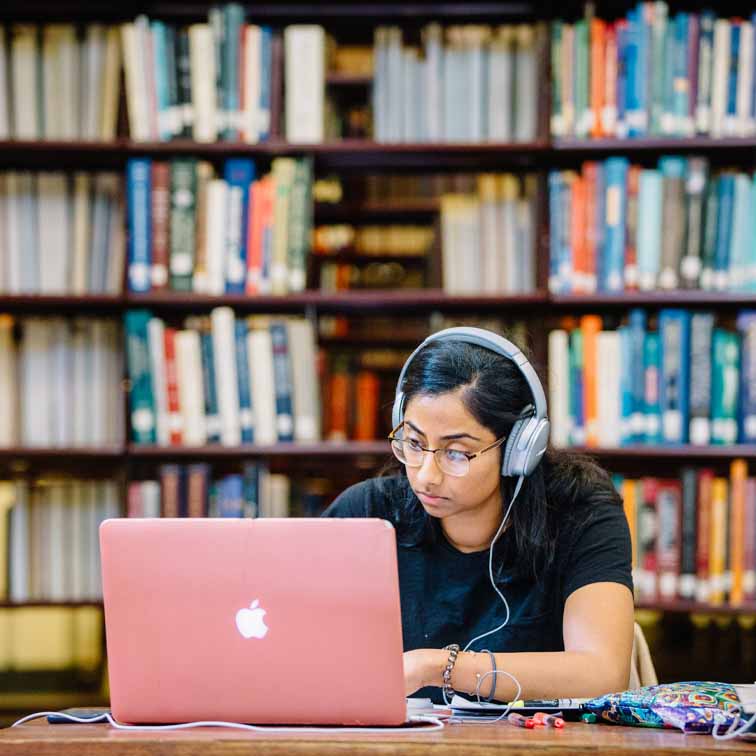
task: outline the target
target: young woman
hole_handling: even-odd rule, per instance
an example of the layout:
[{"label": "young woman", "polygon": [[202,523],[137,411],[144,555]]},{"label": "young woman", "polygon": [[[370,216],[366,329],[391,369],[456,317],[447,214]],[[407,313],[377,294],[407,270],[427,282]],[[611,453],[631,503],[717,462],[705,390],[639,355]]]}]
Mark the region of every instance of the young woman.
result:
[{"label": "young woman", "polygon": [[[521,698],[590,697],[627,688],[633,635],[633,610],[630,537],[620,498],[606,472],[587,458],[549,448],[511,503],[518,479],[502,476],[502,453],[513,425],[533,408],[534,396],[520,368],[508,357],[462,338],[430,341],[409,361],[400,389],[404,392],[403,417],[391,434],[392,448],[401,465],[398,474],[366,480],[344,491],[323,514],[334,517],[378,517],[390,520],[396,529],[403,633],[406,693],[440,702],[446,673],[447,690],[506,701],[517,695],[517,686],[508,676],[491,670],[509,673],[521,684]],[[509,608],[507,625],[464,650],[469,641],[503,624],[508,610],[489,579],[489,549],[507,514],[505,523],[491,553],[491,573]]]}]

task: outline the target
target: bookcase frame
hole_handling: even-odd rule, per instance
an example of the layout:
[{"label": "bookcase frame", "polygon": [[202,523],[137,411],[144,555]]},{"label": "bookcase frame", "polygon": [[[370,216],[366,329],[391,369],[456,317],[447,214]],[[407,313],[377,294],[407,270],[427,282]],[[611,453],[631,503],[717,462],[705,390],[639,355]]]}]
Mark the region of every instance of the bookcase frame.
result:
[{"label": "bookcase frame", "polygon": [[[547,292],[549,237],[548,200],[545,174],[552,167],[578,167],[582,160],[621,155],[646,163],[663,154],[703,154],[715,162],[728,161],[752,167],[756,161],[756,138],[736,138],[552,139],[549,133],[550,57],[547,43],[538,62],[547,74],[538,93],[538,138],[528,143],[386,143],[351,139],[312,145],[299,145],[276,140],[253,145],[223,142],[207,144],[187,140],[139,143],[123,137],[110,142],[0,141],[0,169],[123,169],[128,158],[144,155],[162,159],[189,154],[216,162],[236,155],[268,160],[280,155],[312,155],[316,171],[410,170],[451,171],[531,170],[539,172],[536,256],[537,291],[526,295],[447,295],[441,290],[395,291],[305,292],[280,297],[206,296],[168,292],[141,294],[66,296],[0,296],[0,311],[16,314],[83,314],[121,316],[131,307],[148,307],[157,315],[203,312],[225,304],[240,313],[267,312],[370,314],[394,312],[429,313],[433,310],[504,315],[536,323],[545,316],[587,313],[617,313],[632,307],[705,307],[721,313],[756,305],[756,295],[697,291],[639,292],[615,295],[553,295]],[[131,464],[203,459],[238,460],[251,457],[297,461],[305,457],[373,460],[377,466],[390,453],[387,441],[299,444],[277,444],[266,446],[143,447],[126,442],[104,448],[39,449],[15,447],[0,450],[0,465],[20,464],[77,468],[105,463],[122,471],[131,469]],[[551,2],[414,2],[244,3],[250,18],[278,25],[308,21],[329,24],[419,23],[435,19],[448,23],[550,20],[562,14],[564,7]],[[206,18],[211,1],[182,2],[174,0],[104,4],[96,0],[25,0],[21,7],[0,6],[0,23],[70,21],[115,23],[132,19],[140,12],[165,20],[185,23]],[[642,475],[650,463],[724,463],[736,456],[756,461],[756,446],[682,447],[637,447],[584,450],[602,463],[619,464]],[[756,614],[756,605],[712,607],[681,601],[638,602],[637,607],[665,612],[702,612],[725,615]],[[348,211],[389,218],[438,213],[437,201],[420,200],[400,207],[387,203],[350,207]],[[327,87],[371,87],[372,77],[328,74]],[[547,332],[532,331],[535,362],[545,377]],[[316,220],[340,215],[342,209],[316,207]]]}]

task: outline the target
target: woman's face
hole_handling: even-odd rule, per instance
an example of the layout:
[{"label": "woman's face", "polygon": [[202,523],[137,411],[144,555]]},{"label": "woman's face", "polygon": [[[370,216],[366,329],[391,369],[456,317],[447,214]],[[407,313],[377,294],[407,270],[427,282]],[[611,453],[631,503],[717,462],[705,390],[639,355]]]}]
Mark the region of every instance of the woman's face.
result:
[{"label": "woman's face", "polygon": [[[465,476],[455,477],[442,471],[431,453],[424,453],[422,467],[405,466],[410,484],[425,510],[431,516],[443,519],[464,513],[468,515],[494,505],[500,512],[501,448],[497,447],[470,461],[469,471]],[[404,439],[413,439],[423,447],[434,449],[446,447],[472,453],[478,452],[497,440],[490,430],[479,424],[466,408],[460,398],[462,388],[454,392],[435,396],[419,395],[409,400],[404,415]]]}]

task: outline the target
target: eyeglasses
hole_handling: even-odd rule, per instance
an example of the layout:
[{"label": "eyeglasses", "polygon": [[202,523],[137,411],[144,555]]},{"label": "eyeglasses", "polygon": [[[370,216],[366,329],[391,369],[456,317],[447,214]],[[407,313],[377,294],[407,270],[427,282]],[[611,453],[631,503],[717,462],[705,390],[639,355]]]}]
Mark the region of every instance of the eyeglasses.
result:
[{"label": "eyeglasses", "polygon": [[501,445],[507,437],[503,437],[476,453],[469,453],[461,450],[444,447],[437,449],[424,448],[417,439],[404,439],[401,434],[404,425],[402,421],[389,435],[393,453],[399,461],[409,467],[421,467],[424,459],[424,454],[428,452],[433,454],[435,462],[441,471],[454,477],[462,477],[469,473],[471,460]]}]

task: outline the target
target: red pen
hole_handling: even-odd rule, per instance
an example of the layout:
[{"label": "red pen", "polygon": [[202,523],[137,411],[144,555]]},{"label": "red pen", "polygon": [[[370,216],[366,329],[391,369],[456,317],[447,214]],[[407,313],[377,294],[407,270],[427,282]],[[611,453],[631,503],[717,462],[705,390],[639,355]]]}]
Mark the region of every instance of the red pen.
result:
[{"label": "red pen", "polygon": [[533,729],[536,725],[535,719],[526,717],[514,712],[509,714],[507,718],[510,723],[516,726],[529,729]]},{"label": "red pen", "polygon": [[551,726],[557,728],[564,728],[564,720],[560,717],[543,712],[536,712],[533,716],[534,721],[540,725]]}]

